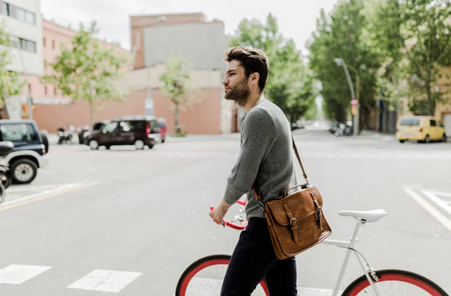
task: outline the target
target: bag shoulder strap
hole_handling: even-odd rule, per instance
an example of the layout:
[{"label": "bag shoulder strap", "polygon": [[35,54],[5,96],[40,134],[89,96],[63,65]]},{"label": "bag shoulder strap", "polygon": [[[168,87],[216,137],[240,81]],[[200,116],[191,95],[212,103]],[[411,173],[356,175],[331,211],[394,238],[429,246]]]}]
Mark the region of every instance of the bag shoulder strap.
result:
[{"label": "bag shoulder strap", "polygon": [[306,174],[305,170],[300,157],[298,152],[296,144],[294,140],[294,138],[292,135],[292,142],[294,151],[299,163],[302,170],[304,179],[305,179],[307,184],[308,184],[308,178]]},{"label": "bag shoulder strap", "polygon": [[[304,188],[309,186],[308,179],[303,165],[293,136],[292,137],[292,144],[296,157],[301,168],[302,169],[303,177],[304,178],[306,182],[305,184],[297,185],[294,186],[286,190],[285,191],[284,195],[285,194],[292,189],[299,186],[304,187]],[[257,185],[254,182],[254,184],[252,187],[256,200],[259,201],[260,199],[261,193]]]}]

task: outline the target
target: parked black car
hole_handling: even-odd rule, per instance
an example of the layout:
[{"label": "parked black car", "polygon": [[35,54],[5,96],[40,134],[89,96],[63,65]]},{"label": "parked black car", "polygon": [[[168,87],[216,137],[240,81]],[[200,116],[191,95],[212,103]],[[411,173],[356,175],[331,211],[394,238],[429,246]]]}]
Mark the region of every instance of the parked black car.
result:
[{"label": "parked black car", "polygon": [[37,169],[45,166],[49,159],[47,153],[49,148],[48,144],[48,140],[45,132],[40,132],[37,127],[36,123],[32,120],[0,120],[0,141],[11,141],[14,145],[13,151],[4,157],[5,162],[9,164],[9,169],[8,173],[14,183],[29,183],[33,181],[37,174]]},{"label": "parked black car", "polygon": [[97,149],[101,146],[105,146],[108,150],[111,146],[118,145],[134,145],[138,149],[144,149],[145,145],[152,149],[155,144],[161,141],[159,126],[159,124],[156,118],[151,116],[129,116],[119,118],[108,123],[102,128],[96,131],[94,130],[90,132],[85,139],[85,143],[91,147],[91,149]]}]

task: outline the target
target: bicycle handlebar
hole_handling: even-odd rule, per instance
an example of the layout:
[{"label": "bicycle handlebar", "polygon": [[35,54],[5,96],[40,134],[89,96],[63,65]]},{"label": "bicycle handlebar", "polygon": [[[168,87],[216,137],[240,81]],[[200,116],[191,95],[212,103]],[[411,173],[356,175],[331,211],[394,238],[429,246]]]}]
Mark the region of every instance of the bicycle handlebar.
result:
[{"label": "bicycle handlebar", "polygon": [[[236,224],[235,221],[227,221],[226,219],[225,224],[226,226],[236,230],[243,230],[247,227],[248,223],[248,221],[247,220],[243,220],[239,223],[241,224]],[[238,199],[237,203],[243,206],[245,206],[247,202],[239,200]],[[210,211],[214,211],[215,207],[214,206],[210,206]]]}]

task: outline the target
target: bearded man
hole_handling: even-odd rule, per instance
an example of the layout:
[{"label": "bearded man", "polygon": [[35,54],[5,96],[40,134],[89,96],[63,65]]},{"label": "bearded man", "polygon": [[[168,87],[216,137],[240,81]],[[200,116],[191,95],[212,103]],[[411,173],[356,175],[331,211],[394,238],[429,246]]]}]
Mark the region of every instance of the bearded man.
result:
[{"label": "bearded man", "polygon": [[[224,58],[228,65],[225,76],[222,82],[225,88],[225,99],[236,101],[247,114],[241,128],[241,143],[239,156],[227,180],[227,184],[223,198],[220,203],[210,214],[213,221],[220,225],[225,226],[224,217],[231,205],[235,204],[242,195],[247,193],[246,218],[249,222],[247,227],[241,234],[232,256],[226,273],[221,292],[222,296],[249,296],[260,281],[265,278],[271,296],[297,296],[296,271],[296,262],[294,257],[283,260],[279,260],[275,255],[264,214],[263,204],[268,201],[280,196],[280,192],[292,186],[296,179],[292,163],[292,145],[290,125],[282,110],[276,105],[264,98],[263,93],[266,84],[269,71],[268,59],[263,51],[246,47],[238,46],[229,49],[225,54]],[[259,189],[261,203],[256,200],[252,189],[254,185]]]}]

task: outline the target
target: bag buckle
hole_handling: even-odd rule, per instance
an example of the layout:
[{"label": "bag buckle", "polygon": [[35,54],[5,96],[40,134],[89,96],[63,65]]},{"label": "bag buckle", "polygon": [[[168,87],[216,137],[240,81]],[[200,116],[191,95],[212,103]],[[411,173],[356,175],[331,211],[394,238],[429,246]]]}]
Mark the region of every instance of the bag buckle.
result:
[{"label": "bag buckle", "polygon": [[297,221],[298,220],[294,217],[290,219],[290,226],[292,226],[292,227],[296,225]]},{"label": "bag buckle", "polygon": [[318,207],[316,207],[316,216],[317,224],[320,229],[322,229],[321,217],[322,211],[322,207],[318,205]]}]

